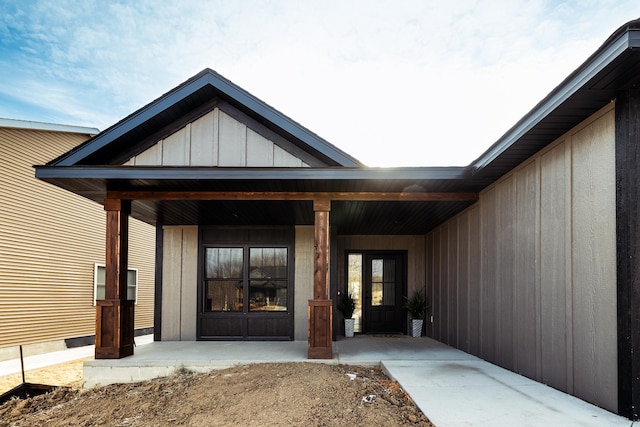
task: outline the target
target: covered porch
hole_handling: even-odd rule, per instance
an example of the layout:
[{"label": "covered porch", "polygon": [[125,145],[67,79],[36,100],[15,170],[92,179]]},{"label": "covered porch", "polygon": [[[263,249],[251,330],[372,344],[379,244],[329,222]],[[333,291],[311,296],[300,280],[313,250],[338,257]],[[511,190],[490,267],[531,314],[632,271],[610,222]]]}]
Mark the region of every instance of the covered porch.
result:
[{"label": "covered porch", "polygon": [[[333,359],[315,362],[322,363],[380,366],[387,375],[398,382],[427,417],[437,426],[478,425],[510,426],[515,425],[535,425],[628,426],[628,420],[598,407],[497,366],[471,355],[426,337],[357,335],[353,338],[337,340],[333,344]],[[269,341],[201,342],[154,342],[137,346],[135,354],[124,359],[102,359],[85,362],[84,373],[85,386],[118,382],[133,382],[170,374],[180,368],[201,372],[222,369],[238,364],[288,362],[307,362],[307,343],[303,341],[275,342]]]}]

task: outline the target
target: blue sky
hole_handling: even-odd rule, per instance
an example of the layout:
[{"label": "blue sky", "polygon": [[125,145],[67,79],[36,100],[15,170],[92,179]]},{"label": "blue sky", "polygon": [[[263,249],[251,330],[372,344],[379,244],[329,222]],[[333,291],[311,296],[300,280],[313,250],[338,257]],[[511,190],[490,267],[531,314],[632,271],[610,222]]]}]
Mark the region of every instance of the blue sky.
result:
[{"label": "blue sky", "polygon": [[623,23],[640,17],[639,0],[580,1],[462,0],[448,2],[428,0],[219,1],[196,0],[162,1],[52,0],[48,1],[0,0],[0,117],[95,127],[103,130],[207,67],[211,68],[369,166],[466,165],[482,153],[589,56]]}]

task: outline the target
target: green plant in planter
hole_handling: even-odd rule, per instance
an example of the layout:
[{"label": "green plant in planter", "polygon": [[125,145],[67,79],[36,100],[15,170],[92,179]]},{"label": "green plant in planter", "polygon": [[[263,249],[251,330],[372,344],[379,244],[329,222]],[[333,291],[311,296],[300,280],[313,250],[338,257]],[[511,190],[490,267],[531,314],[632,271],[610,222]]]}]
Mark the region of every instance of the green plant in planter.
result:
[{"label": "green plant in planter", "polygon": [[412,319],[421,319],[425,316],[428,305],[428,299],[421,288],[413,293],[411,297],[405,297],[405,304],[404,306],[408,311]]},{"label": "green plant in planter", "polygon": [[352,297],[350,293],[342,293],[339,298],[337,304],[337,310],[343,315],[346,320],[352,318],[356,307],[356,300]]}]

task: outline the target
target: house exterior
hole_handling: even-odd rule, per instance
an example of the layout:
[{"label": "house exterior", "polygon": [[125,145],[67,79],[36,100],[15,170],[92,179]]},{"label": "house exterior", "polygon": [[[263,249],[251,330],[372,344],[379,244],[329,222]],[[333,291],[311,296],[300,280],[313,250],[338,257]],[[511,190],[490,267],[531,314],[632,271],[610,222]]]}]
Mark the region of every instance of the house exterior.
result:
[{"label": "house exterior", "polygon": [[[25,345],[25,354],[62,349],[68,346],[92,343],[95,332],[95,308],[96,290],[104,292],[104,280],[97,276],[103,275],[105,262],[105,227],[103,206],[34,178],[33,165],[40,164],[68,151],[97,133],[98,129],[4,119],[0,120],[0,358],[13,358],[18,354],[16,346]],[[130,285],[132,295],[136,301],[136,330],[150,330],[153,326],[155,230],[147,224],[131,219],[132,240],[130,265],[132,278]]]},{"label": "house exterior", "polygon": [[122,358],[133,353],[131,321],[135,310],[126,296],[127,247],[133,243],[125,221],[129,215],[156,226],[155,340],[308,340],[310,358],[332,358],[332,340],[341,333],[341,320],[333,308],[339,293],[350,292],[358,299],[356,330],[363,333],[407,332],[407,316],[401,301],[417,289],[424,289],[431,300],[426,335],[625,416],[637,419],[640,405],[640,268],[639,245],[640,91],[640,20],[623,25],[591,56],[479,158],[467,167],[369,168],[211,70],[206,70],[69,152],[36,169],[36,177],[105,205],[107,228],[106,298],[97,304],[96,358]]}]

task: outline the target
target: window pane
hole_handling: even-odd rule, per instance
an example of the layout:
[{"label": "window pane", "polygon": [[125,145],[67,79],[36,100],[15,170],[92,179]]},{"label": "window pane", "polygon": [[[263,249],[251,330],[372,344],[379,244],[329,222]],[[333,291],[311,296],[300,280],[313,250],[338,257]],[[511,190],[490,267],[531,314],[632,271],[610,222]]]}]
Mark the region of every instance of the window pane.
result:
[{"label": "window pane", "polygon": [[243,280],[207,280],[205,288],[205,311],[242,311],[243,307]]},{"label": "window pane", "polygon": [[374,306],[378,306],[382,305],[382,301],[383,291],[382,283],[378,282],[379,283],[372,283],[372,296],[371,305]]},{"label": "window pane", "polygon": [[356,307],[353,314],[353,318],[355,319],[354,328],[354,332],[362,332],[362,276],[362,254],[358,253],[353,253],[348,255],[348,293],[356,300]]},{"label": "window pane", "polygon": [[395,260],[391,259],[374,259],[371,264],[372,270],[372,299],[371,304],[372,306],[395,305]]},{"label": "window pane", "polygon": [[286,280],[260,279],[250,280],[250,311],[287,311],[288,293],[288,283]]},{"label": "window pane", "polygon": [[383,260],[381,259],[373,259],[371,264],[372,268],[372,282],[382,282],[383,280]]},{"label": "window pane", "polygon": [[207,278],[227,279],[232,278],[242,278],[243,256],[243,248],[206,248],[205,273]]},{"label": "window pane", "polygon": [[105,286],[106,278],[105,280],[106,272],[106,268],[103,266],[96,266],[96,291],[95,300],[105,300]]},{"label": "window pane", "polygon": [[98,266],[97,269],[97,283],[100,287],[100,285],[104,286],[105,284],[105,282],[106,268],[102,266]]},{"label": "window pane", "polygon": [[137,277],[137,271],[135,270],[128,270],[127,275],[127,299],[130,300],[136,300]]},{"label": "window pane", "polygon": [[288,277],[287,260],[287,248],[250,248],[249,278],[276,278],[283,279]]},{"label": "window pane", "polygon": [[372,283],[371,306],[378,306],[382,305],[383,301],[383,288],[384,268],[384,264],[383,259],[372,259],[371,262]]}]

